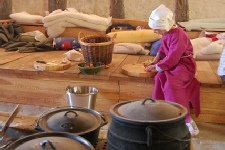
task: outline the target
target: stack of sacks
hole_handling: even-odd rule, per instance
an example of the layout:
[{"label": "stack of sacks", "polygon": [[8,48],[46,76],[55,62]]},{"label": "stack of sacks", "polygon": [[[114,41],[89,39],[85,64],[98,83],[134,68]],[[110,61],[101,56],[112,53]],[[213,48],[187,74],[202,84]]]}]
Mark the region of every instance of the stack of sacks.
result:
[{"label": "stack of sacks", "polygon": [[210,34],[214,34],[216,33],[205,32],[207,31],[202,31],[199,37],[191,40],[191,41],[193,48],[193,57],[197,60],[219,60],[222,52],[223,47],[223,43],[222,43],[221,39],[218,38],[220,34],[217,34],[216,36],[218,40],[212,40],[216,38],[212,37],[212,38],[208,35]]},{"label": "stack of sacks", "polygon": [[142,44],[137,44],[140,43],[150,43],[158,40],[161,39],[161,35],[156,34],[153,30],[147,29],[142,29],[140,30],[122,31],[115,32],[111,32],[106,35],[109,35],[111,37],[115,37],[114,40],[115,44],[114,46],[113,53],[132,54],[142,54],[147,55],[149,54],[149,50],[143,48]]},{"label": "stack of sacks", "polygon": [[43,18],[44,27],[46,27],[48,36],[52,38],[56,37],[63,33],[64,32],[66,27],[84,27],[92,29],[99,31],[106,31],[109,26],[111,26],[112,22],[111,24],[112,17],[110,17],[106,18],[91,14],[90,15],[88,14],[79,13],[76,9],[72,8],[67,8],[67,9],[63,11],[60,9],[54,11],[48,15]]}]

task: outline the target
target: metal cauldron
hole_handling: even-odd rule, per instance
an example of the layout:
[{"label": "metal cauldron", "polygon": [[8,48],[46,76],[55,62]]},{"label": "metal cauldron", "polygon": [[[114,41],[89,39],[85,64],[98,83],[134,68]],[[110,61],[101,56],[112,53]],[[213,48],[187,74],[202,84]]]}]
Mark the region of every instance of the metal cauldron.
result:
[{"label": "metal cauldron", "polygon": [[188,129],[186,125],[185,120],[187,112],[186,108],[176,103],[168,102],[160,100],[146,99],[144,100],[135,100],[122,102],[114,105],[110,108],[110,113],[112,120],[109,126],[107,137],[108,139],[107,144],[108,150],[139,150],[137,149],[146,150],[190,150],[190,141],[191,137]]}]

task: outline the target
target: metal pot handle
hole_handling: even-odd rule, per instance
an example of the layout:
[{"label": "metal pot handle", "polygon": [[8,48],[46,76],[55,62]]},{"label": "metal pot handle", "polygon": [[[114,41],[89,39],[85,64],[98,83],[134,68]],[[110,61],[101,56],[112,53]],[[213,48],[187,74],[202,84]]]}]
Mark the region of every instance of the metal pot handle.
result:
[{"label": "metal pot handle", "polygon": [[102,118],[102,123],[101,127],[107,124],[108,122],[105,116],[105,115],[100,114],[101,120]]},{"label": "metal pot handle", "polygon": [[156,103],[156,101],[151,98],[146,98],[142,103],[142,105],[145,105],[146,101],[149,100],[153,102],[151,103]]},{"label": "metal pot handle", "polygon": [[[44,149],[43,150],[56,150],[56,149],[52,143],[48,140],[43,140],[45,141],[40,142],[40,146]],[[49,148],[50,148],[51,149],[49,149]]]},{"label": "metal pot handle", "polygon": [[152,131],[150,126],[146,127],[147,141],[147,145],[149,148],[152,144]]},{"label": "metal pot handle", "polygon": [[[150,146],[148,145],[153,143],[149,143],[150,139],[148,138],[152,137],[152,129],[156,130],[158,132],[164,136],[168,138],[176,141],[184,142],[188,142],[192,139],[191,138],[185,139],[179,139],[166,134],[164,132],[153,126],[147,126],[145,130],[146,130],[147,136],[147,145]],[[151,136],[150,133],[149,134],[150,131],[148,130],[151,130]]]},{"label": "metal pot handle", "polygon": [[67,114],[70,113],[74,113],[75,114],[74,118],[78,116],[78,114],[74,111],[68,111],[63,115],[67,117]]},{"label": "metal pot handle", "polygon": [[102,121],[101,127],[107,124],[108,122],[105,116],[106,115],[103,115],[100,113],[96,111],[94,112],[96,113],[101,117]]}]

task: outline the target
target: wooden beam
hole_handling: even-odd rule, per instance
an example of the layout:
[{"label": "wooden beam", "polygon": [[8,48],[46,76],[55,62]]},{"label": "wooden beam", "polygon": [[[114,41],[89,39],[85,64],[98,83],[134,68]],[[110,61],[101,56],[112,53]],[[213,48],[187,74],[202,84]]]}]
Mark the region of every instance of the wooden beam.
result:
[{"label": "wooden beam", "polygon": [[50,13],[55,10],[60,9],[64,10],[65,9],[67,8],[67,0],[48,0],[48,9]]},{"label": "wooden beam", "polygon": [[188,1],[190,0],[176,0],[175,9],[175,22],[184,22],[189,20],[189,5]]},{"label": "wooden beam", "polygon": [[124,1],[122,0],[110,0],[110,16],[112,16],[114,18],[124,19],[125,18],[124,9]]},{"label": "wooden beam", "polygon": [[12,0],[0,0],[0,18],[1,20],[5,19],[9,19],[9,16],[12,12]]}]

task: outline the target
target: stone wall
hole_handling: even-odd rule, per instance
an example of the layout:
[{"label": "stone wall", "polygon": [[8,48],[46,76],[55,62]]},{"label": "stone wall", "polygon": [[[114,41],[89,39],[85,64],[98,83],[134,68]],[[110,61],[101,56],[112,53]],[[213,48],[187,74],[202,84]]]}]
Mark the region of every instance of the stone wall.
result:
[{"label": "stone wall", "polygon": [[40,15],[45,15],[45,11],[48,10],[48,1],[46,0],[12,0],[13,5],[12,6],[12,13],[15,13],[25,11],[31,14]]},{"label": "stone wall", "polygon": [[224,18],[225,16],[225,8],[224,10],[225,5],[225,1],[223,0],[189,0],[189,9],[190,7],[189,14],[189,18],[192,19],[210,18]]},{"label": "stone wall", "polygon": [[[161,4],[165,4],[168,7],[175,13],[175,4],[176,0],[144,0],[140,1],[134,0],[123,0],[124,10],[124,18],[127,19],[148,20],[149,14],[150,16],[151,11]],[[189,18],[192,19],[207,18],[224,17],[225,11],[224,6],[225,8],[225,1],[217,0],[189,0]],[[110,0],[62,0],[67,2],[67,7],[75,8],[80,12],[91,14],[95,14],[104,17],[110,16]],[[25,11],[31,14],[45,15],[45,11],[49,10],[48,6],[50,5],[49,2],[54,3],[57,7],[57,2],[63,1],[61,0],[24,0],[12,0],[12,13],[20,12]],[[116,0],[114,1],[120,1]]]},{"label": "stone wall", "polygon": [[77,1],[73,0],[68,0],[67,2],[67,6],[70,7],[75,8],[77,11],[82,12],[88,14],[94,14],[104,17],[109,17],[110,11],[110,0],[75,0]]}]

